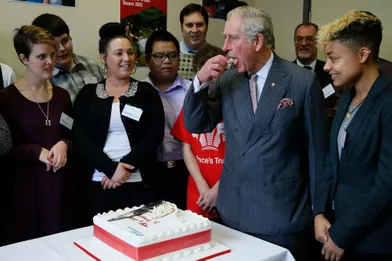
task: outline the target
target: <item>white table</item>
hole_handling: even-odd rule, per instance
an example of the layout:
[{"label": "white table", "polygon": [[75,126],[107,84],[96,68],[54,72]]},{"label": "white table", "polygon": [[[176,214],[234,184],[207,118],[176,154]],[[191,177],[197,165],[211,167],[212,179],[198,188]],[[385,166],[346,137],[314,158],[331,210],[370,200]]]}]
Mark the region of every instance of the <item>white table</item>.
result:
[{"label": "white table", "polygon": [[[83,228],[69,231],[49,236],[5,246],[0,248],[0,261],[22,261],[26,260],[33,261],[62,261],[66,260],[85,261],[90,261],[94,260],[83,252],[73,244],[75,240],[92,236],[93,232],[93,226]],[[290,252],[283,248],[240,232],[221,225],[216,223],[212,222],[212,239],[225,246],[231,248],[231,253],[216,257],[210,260],[219,261],[239,261],[243,260],[250,261],[295,261]]]}]

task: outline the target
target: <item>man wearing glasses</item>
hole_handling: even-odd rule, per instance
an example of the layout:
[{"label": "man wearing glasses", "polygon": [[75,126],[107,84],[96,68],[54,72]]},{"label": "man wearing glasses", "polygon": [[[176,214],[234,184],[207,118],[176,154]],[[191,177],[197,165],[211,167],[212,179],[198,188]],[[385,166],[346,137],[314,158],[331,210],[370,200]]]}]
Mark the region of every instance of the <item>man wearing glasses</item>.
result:
[{"label": "man wearing glasses", "polygon": [[302,67],[309,70],[313,71],[317,76],[323,90],[326,103],[327,110],[328,116],[328,123],[330,127],[331,125],[336,111],[337,103],[339,98],[334,89],[330,75],[323,69],[325,62],[317,59],[317,54],[318,50],[316,36],[317,38],[318,26],[313,23],[302,23],[297,26],[295,30],[294,37],[295,48],[296,54],[296,60],[293,62]]},{"label": "man wearing glasses", "polygon": [[325,62],[317,59],[317,53],[318,51],[316,37],[317,37],[318,25],[311,23],[304,23],[297,26],[295,30],[294,38],[296,55],[296,60],[293,62],[306,69],[314,71],[317,75],[323,87],[331,82],[329,75],[323,69]]},{"label": "man wearing glasses", "polygon": [[69,28],[63,19],[53,14],[46,13],[39,16],[34,20],[32,24],[46,29],[53,35],[59,46],[56,56],[56,64],[51,81],[54,85],[60,86],[68,91],[73,103],[81,88],[90,83],[96,83],[104,79],[104,76],[98,64],[95,60],[73,53],[73,47],[72,38],[70,37]]},{"label": "man wearing glasses", "polygon": [[186,166],[183,160],[182,149],[182,142],[175,139],[170,133],[173,126],[181,110],[185,96],[192,82],[183,78],[178,75],[179,63],[179,51],[180,49],[178,40],[170,33],[166,31],[155,31],[147,40],[145,48],[146,58],[146,63],[150,69],[150,73],[144,81],[148,82],[156,89],[159,94],[163,104],[165,115],[165,133],[163,142],[158,149],[157,156],[159,163],[155,178],[153,176],[153,181],[156,185],[155,190],[160,198],[175,203],[180,209],[185,209],[186,205],[186,192],[188,173]]}]

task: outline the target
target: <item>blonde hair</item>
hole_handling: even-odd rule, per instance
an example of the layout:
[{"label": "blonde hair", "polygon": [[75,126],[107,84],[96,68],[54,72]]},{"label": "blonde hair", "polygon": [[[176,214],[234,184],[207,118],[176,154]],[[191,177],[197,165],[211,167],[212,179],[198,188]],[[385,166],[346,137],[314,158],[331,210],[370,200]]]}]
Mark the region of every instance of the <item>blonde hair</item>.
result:
[{"label": "blonde hair", "polygon": [[365,11],[349,11],[347,14],[331,23],[323,26],[319,29],[317,38],[319,46],[324,49],[327,44],[337,40],[344,44],[344,45],[351,44],[351,46],[357,48],[363,46],[369,46],[377,59],[378,56],[379,48],[382,38],[382,25],[380,20],[372,13]]}]

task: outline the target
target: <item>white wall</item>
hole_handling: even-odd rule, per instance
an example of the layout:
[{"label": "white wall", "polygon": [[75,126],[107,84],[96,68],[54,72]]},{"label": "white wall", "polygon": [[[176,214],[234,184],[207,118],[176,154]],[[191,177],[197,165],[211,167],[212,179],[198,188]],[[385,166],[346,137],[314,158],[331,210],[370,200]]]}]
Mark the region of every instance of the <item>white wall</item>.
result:
[{"label": "white wall", "polygon": [[[73,39],[75,53],[84,55],[99,60],[98,47],[98,42],[99,38],[98,33],[99,28],[105,23],[111,21],[118,21],[119,17],[119,0],[78,0],[76,8],[50,6],[16,2],[9,2],[6,0],[0,0],[0,61],[10,65],[16,72],[18,77],[22,76],[24,72],[24,66],[20,63],[14,50],[12,38],[14,29],[26,24],[30,24],[34,18],[43,13],[52,13],[58,15],[64,19],[70,28],[70,33]],[[183,7],[190,3],[201,3],[201,0],[197,1],[187,0],[168,0],[168,16],[167,29],[172,33],[181,41],[182,37],[181,29],[179,19],[179,14]],[[223,46],[223,39],[222,34],[225,20],[211,19],[207,37],[207,41],[218,46]],[[146,76],[148,72],[147,68],[139,68],[134,78],[142,79]]]},{"label": "white wall", "polygon": [[392,60],[392,51],[391,47],[392,45],[392,22],[391,15],[392,5],[392,1],[388,0],[343,0],[330,0],[326,1],[322,0],[312,0],[312,22],[321,25],[329,23],[340,17],[346,13],[351,10],[364,10],[369,11],[376,15],[382,22],[384,30],[383,31],[383,40],[381,46],[380,53],[380,57],[384,58],[388,60]]},{"label": "white wall", "polygon": [[267,12],[272,18],[274,26],[274,30],[276,46],[276,52],[280,57],[291,61],[295,59],[294,34],[294,30],[296,26],[302,22],[303,0],[255,0],[251,1],[248,1],[248,4],[259,8]]},{"label": "white wall", "polygon": [[[12,30],[24,24],[29,24],[37,16],[46,12],[53,13],[63,18],[69,25],[74,44],[74,52],[99,60],[98,49],[98,30],[106,22],[118,20],[119,6],[119,0],[78,0],[77,8],[59,7],[22,3],[10,2],[3,0],[0,3],[0,61],[11,65],[19,77],[24,73],[24,67],[18,60],[13,47],[12,36]],[[248,4],[262,9],[269,13],[273,19],[276,42],[276,51],[280,57],[293,61],[295,57],[293,38],[293,32],[297,24],[302,23],[303,0],[245,0]],[[313,0],[313,20],[318,23],[330,21],[334,17],[344,13],[345,6],[355,6],[342,1],[334,0],[325,1],[321,0]],[[199,3],[203,0],[168,0],[168,30],[181,40],[182,36],[179,18],[179,14],[182,8],[190,3]],[[224,44],[222,34],[224,26],[224,20],[216,19],[210,19],[207,41],[220,47]],[[145,68],[139,68],[134,78],[143,79],[149,71]],[[368,0],[350,0],[349,2],[366,4]],[[374,3],[389,2],[388,0],[373,0]],[[382,11],[384,17],[391,8],[386,8]],[[337,12],[332,6],[340,6]],[[381,16],[381,12],[377,11],[376,14]],[[385,41],[384,46],[389,42]]]},{"label": "white wall", "polygon": [[[54,13],[62,17],[69,25],[73,39],[75,52],[98,60],[98,29],[106,22],[118,20],[119,6],[119,0],[79,0],[76,8],[59,7],[22,3],[9,2],[5,0],[0,0],[0,61],[11,65],[19,77],[23,74],[24,67],[18,60],[13,47],[12,36],[13,29],[29,23],[37,16],[46,12]],[[327,0],[312,0],[312,21],[320,25],[330,22],[352,9],[364,9],[372,12],[382,20],[384,28],[384,38],[381,48],[381,57],[392,60],[392,36],[392,19],[390,19],[390,10],[392,10],[392,0]],[[262,9],[268,12],[272,17],[275,29],[276,51],[282,58],[293,60],[295,56],[293,37],[293,32],[297,24],[302,23],[303,0],[246,0],[248,4]],[[168,0],[168,28],[180,41],[182,37],[179,20],[179,13],[184,6],[190,3],[201,3],[201,0]],[[224,26],[224,20],[211,19],[207,39],[211,43],[221,47],[223,43],[222,33]],[[134,78],[140,79],[144,78],[148,71],[146,68],[139,68]],[[324,58],[323,53],[319,52],[319,57]]]},{"label": "white wall", "polygon": [[[71,35],[73,39],[75,53],[81,54],[99,60],[98,47],[98,30],[105,23],[111,21],[118,21],[119,13],[119,0],[78,0],[76,8],[49,6],[16,2],[10,2],[3,0],[0,3],[0,61],[13,67],[19,78],[24,73],[24,67],[19,61],[14,50],[12,38],[12,31],[22,25],[31,23],[34,18],[43,13],[52,13],[60,16],[66,21],[70,28]],[[302,0],[245,0],[248,4],[265,10],[272,16],[275,28],[276,46],[277,53],[282,57],[290,60],[295,58],[293,39],[293,31],[296,25],[302,21]],[[182,36],[179,18],[179,14],[182,8],[190,3],[196,3],[201,4],[202,0],[168,0],[168,18],[167,27],[181,42]],[[207,41],[220,47],[224,46],[222,34],[224,26],[224,20],[216,19],[210,19]],[[139,68],[134,78],[143,79],[147,74],[149,69],[145,68]]]}]

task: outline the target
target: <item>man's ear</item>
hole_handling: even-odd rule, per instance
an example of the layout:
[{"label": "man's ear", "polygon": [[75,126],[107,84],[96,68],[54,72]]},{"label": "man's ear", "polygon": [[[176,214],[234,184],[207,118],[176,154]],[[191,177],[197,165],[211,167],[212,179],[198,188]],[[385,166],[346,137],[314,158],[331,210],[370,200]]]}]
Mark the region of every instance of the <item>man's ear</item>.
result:
[{"label": "man's ear", "polygon": [[364,63],[369,60],[370,54],[371,54],[371,50],[370,49],[366,47],[362,47],[362,49],[361,47],[359,51],[360,53],[360,62],[363,63]]},{"label": "man's ear", "polygon": [[23,54],[21,54],[18,56],[20,60],[24,65],[28,65],[28,61],[27,57]]},{"label": "man's ear", "polygon": [[264,45],[264,36],[262,34],[258,33],[257,33],[255,37],[254,43],[256,51],[260,51],[261,49]]},{"label": "man's ear", "polygon": [[106,64],[106,54],[100,54],[100,59],[102,63],[102,64]]}]

